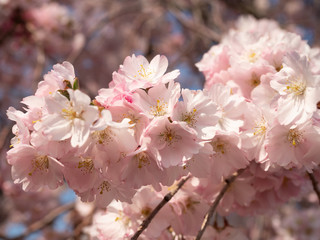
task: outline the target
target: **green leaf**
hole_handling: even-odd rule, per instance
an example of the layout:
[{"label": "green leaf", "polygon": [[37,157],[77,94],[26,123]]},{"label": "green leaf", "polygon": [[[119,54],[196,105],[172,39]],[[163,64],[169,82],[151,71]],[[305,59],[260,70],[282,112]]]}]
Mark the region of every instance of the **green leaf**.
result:
[{"label": "green leaf", "polygon": [[79,89],[79,81],[77,77],[75,77],[73,85],[73,90]]},{"label": "green leaf", "polygon": [[59,93],[64,96],[69,100],[70,100],[70,96],[67,90],[58,90]]}]

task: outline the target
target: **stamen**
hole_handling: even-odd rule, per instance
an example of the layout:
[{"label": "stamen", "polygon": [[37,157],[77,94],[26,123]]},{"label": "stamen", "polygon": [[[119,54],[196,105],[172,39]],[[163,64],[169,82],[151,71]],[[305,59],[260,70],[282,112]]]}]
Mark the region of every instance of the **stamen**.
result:
[{"label": "stamen", "polygon": [[177,142],[182,139],[182,137],[178,135],[176,135],[176,134],[173,130],[166,127],[166,128],[165,132],[161,133],[160,134],[160,138],[161,136],[163,141],[164,140],[167,144],[169,146],[173,144],[171,143]]},{"label": "stamen", "polygon": [[306,89],[306,85],[305,81],[301,80],[301,78],[299,78],[291,77],[287,79],[288,84],[285,90],[286,93],[292,93],[298,96],[301,95],[303,95]]},{"label": "stamen", "polygon": [[218,140],[213,141],[210,143],[212,146],[214,151],[217,153],[225,154],[226,150],[226,143],[220,140],[221,139],[216,139]]},{"label": "stamen", "polygon": [[259,135],[264,136],[266,132],[267,128],[266,120],[263,118],[259,121],[254,122],[256,123],[256,126],[254,128],[255,130],[254,135]]},{"label": "stamen", "polygon": [[98,193],[103,194],[104,190],[105,191],[109,192],[111,190],[110,186],[111,187],[110,183],[107,181],[103,181],[98,188],[99,191],[100,189],[100,192]]},{"label": "stamen", "polygon": [[78,163],[78,167],[83,173],[88,174],[92,173],[93,169],[94,169],[94,165],[93,160],[89,157],[83,158],[85,157],[81,157],[82,160]]},{"label": "stamen", "polygon": [[151,106],[151,110],[150,111],[152,115],[157,116],[164,116],[167,112],[167,110],[168,104],[162,100],[158,99],[157,102],[156,106]]},{"label": "stamen", "polygon": [[144,152],[142,152],[137,154],[136,153],[135,158],[138,162],[138,167],[139,169],[150,164],[150,161],[146,153]]},{"label": "stamen", "polygon": [[49,168],[49,161],[48,156],[44,155],[40,155],[33,159],[32,160],[32,167],[33,167],[32,171],[27,174],[30,176],[32,176],[35,171],[38,171],[42,173],[45,172],[47,172]]},{"label": "stamen", "polygon": [[104,128],[106,129],[100,131],[96,131],[93,133],[99,144],[107,144],[111,142],[112,140],[113,142],[113,137],[114,135],[112,131],[107,127],[108,128]]},{"label": "stamen", "polygon": [[141,214],[145,217],[149,216],[150,212],[151,214],[152,209],[149,207],[148,206],[144,207],[141,211]]},{"label": "stamen", "polygon": [[295,147],[301,142],[303,141],[303,134],[296,129],[290,129],[287,137],[288,141]]},{"label": "stamen", "polygon": [[138,73],[141,77],[146,78],[147,78],[152,74],[154,73],[148,68],[147,67],[147,71],[141,63],[140,68],[138,71]]},{"label": "stamen", "polygon": [[186,113],[182,115],[182,121],[186,122],[190,127],[194,127],[196,122],[197,122],[196,115],[196,111],[198,111],[194,108],[192,112]]},{"label": "stamen", "polygon": [[259,77],[258,77],[256,73],[252,73],[251,82],[251,86],[254,87],[256,87],[261,84],[259,83],[261,82]]},{"label": "stamen", "polygon": [[75,118],[79,118],[79,117],[75,111],[71,108],[67,109],[62,109],[62,114],[64,118],[70,120],[74,120]]}]

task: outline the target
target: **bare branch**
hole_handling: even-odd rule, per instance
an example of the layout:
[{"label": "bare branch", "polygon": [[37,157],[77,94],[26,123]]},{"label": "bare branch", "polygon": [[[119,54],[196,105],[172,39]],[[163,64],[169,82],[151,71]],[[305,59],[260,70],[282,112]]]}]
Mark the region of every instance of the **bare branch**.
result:
[{"label": "bare branch", "polygon": [[65,205],[57,207],[50,212],[43,218],[35,222],[29,226],[28,226],[26,231],[21,235],[14,238],[8,238],[1,234],[0,233],[0,237],[6,240],[16,240],[25,239],[25,237],[36,231],[40,230],[54,221],[55,219],[56,218],[63,213],[72,209],[73,207],[74,209],[74,203],[70,203]]},{"label": "bare branch", "polygon": [[193,20],[186,19],[181,13],[173,9],[169,9],[169,10],[173,16],[177,19],[182,26],[201,36],[209,39],[213,41],[219,42],[221,38],[221,35],[211,29],[207,27],[203,24],[198,23]]},{"label": "bare branch", "polygon": [[312,173],[307,172],[308,175],[311,181],[313,188],[313,189],[315,192],[318,198],[318,199],[320,205],[320,191],[318,186],[318,182],[317,181]]},{"label": "bare branch", "polygon": [[152,220],[165,204],[171,200],[172,198],[179,190],[185,183],[185,182],[189,180],[191,176],[190,175],[185,178],[181,179],[174,190],[165,195],[163,199],[162,200],[150,214],[142,223],[139,227],[138,231],[135,233],[131,239],[132,240],[137,240],[140,235],[148,226],[151,222]]},{"label": "bare branch", "polygon": [[209,222],[213,215],[217,207],[224,195],[236,179],[245,169],[240,169],[234,174],[225,180],[225,184],[224,186],[215,200],[211,206],[205,217],[200,230],[197,235],[196,240],[200,240],[205,230],[209,223]]}]

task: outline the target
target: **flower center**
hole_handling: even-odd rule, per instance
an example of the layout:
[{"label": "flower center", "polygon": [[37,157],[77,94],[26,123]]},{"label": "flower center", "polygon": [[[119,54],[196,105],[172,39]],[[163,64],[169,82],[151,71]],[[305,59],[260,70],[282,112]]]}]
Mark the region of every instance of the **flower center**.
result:
[{"label": "flower center", "polygon": [[253,128],[255,129],[254,136],[257,135],[264,136],[266,132],[267,127],[266,126],[266,122],[264,118],[263,118],[259,121],[254,122],[256,123],[256,126]]},{"label": "flower center", "polygon": [[257,61],[259,56],[255,51],[251,50],[250,50],[247,56],[248,57],[248,61],[251,63],[253,63]]},{"label": "flower center", "polygon": [[144,152],[140,152],[142,153],[137,153],[139,154],[135,155],[136,160],[137,158],[138,163],[138,167],[139,169],[150,164],[150,161],[146,153]]},{"label": "flower center", "polygon": [[114,134],[113,134],[111,130],[108,127],[106,128],[105,129],[100,131],[96,131],[95,130],[94,135],[96,138],[98,143],[101,144],[105,144],[106,142],[106,144],[110,143],[113,139]]},{"label": "flower center", "polygon": [[197,122],[196,115],[196,111],[197,111],[194,107],[193,111],[188,113],[182,114],[182,121],[186,122],[190,127],[194,127],[196,122]]},{"label": "flower center", "polygon": [[213,150],[217,153],[225,154],[226,150],[226,146],[225,142],[224,142],[219,139],[216,140],[211,142],[211,144],[213,148]]},{"label": "flower center", "polygon": [[78,167],[83,173],[87,174],[92,173],[93,169],[94,169],[94,165],[93,160],[89,157],[83,158],[85,157],[81,157],[82,160],[78,163]]},{"label": "flower center", "polygon": [[162,100],[158,99],[156,104],[155,106],[151,106],[151,110],[150,111],[152,115],[157,116],[163,116],[167,113],[166,109],[167,111],[168,104]]},{"label": "flower center", "polygon": [[111,190],[110,186],[111,187],[110,183],[107,181],[103,181],[98,188],[99,191],[100,189],[100,192],[98,193],[103,194],[104,190],[105,191],[109,192]]},{"label": "flower center", "polygon": [[306,89],[306,85],[305,81],[302,81],[301,78],[295,78],[291,79],[288,79],[288,84],[285,90],[286,93],[292,93],[298,96],[301,95],[303,95]]},{"label": "flower center", "polygon": [[251,86],[254,87],[256,87],[261,84],[259,83],[261,82],[259,76],[258,78],[257,74],[253,73],[251,79]]},{"label": "flower center", "polygon": [[148,206],[144,207],[141,211],[141,214],[145,217],[149,216],[150,212],[151,214],[152,209],[149,207]]},{"label": "flower center", "polygon": [[32,167],[33,167],[32,171],[28,173],[29,176],[33,176],[32,175],[35,171],[39,171],[43,173],[43,172],[47,172],[49,167],[49,161],[48,156],[44,155],[39,155],[41,156],[38,156],[34,159],[32,161]]},{"label": "flower center", "polygon": [[296,129],[290,129],[288,134],[287,139],[293,146],[297,146],[299,143],[303,141],[303,134]]},{"label": "flower center", "polygon": [[160,138],[161,136],[163,141],[164,140],[167,144],[168,146],[172,145],[172,143],[176,142],[182,139],[182,137],[178,135],[176,135],[176,133],[171,129],[166,127],[166,130],[162,133],[160,133]]},{"label": "flower center", "polygon": [[[146,79],[150,77],[153,73],[154,72],[149,69],[150,68],[145,69],[145,68],[142,63],[140,66],[140,69],[138,71],[138,75],[141,77]],[[137,75],[133,76],[136,77],[136,76]]]}]

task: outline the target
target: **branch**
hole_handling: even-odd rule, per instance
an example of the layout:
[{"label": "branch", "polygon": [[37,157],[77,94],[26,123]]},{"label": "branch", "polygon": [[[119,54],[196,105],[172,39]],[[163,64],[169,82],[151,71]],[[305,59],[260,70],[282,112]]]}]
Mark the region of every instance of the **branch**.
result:
[{"label": "branch", "polygon": [[221,38],[221,35],[214,31],[209,28],[203,24],[198,23],[193,20],[186,19],[183,15],[183,14],[173,9],[169,9],[169,11],[177,20],[182,26],[199,35],[201,36],[199,37],[204,37],[216,42],[220,42]]},{"label": "branch", "polygon": [[18,240],[23,239],[32,233],[36,231],[40,230],[54,221],[55,219],[56,218],[63,213],[72,209],[73,207],[74,209],[74,203],[71,203],[60,206],[54,209],[50,212],[43,218],[33,223],[29,226],[28,226],[26,231],[22,234],[19,236],[12,238],[7,238],[0,234],[1,238],[5,239],[6,240]]},{"label": "branch", "polygon": [[315,192],[318,198],[319,202],[320,205],[320,191],[318,187],[318,183],[313,174],[308,172],[307,173],[311,181],[313,188],[313,189]]},{"label": "branch", "polygon": [[[1,130],[0,133],[0,153],[7,147],[6,143],[11,133],[12,124],[4,126]],[[1,162],[0,164],[1,166]]]},{"label": "branch", "polygon": [[131,239],[132,240],[137,240],[140,235],[148,226],[151,222],[152,220],[165,204],[171,200],[172,198],[179,190],[185,183],[185,182],[189,180],[191,176],[190,175],[185,178],[181,179],[176,188],[172,191],[165,195],[163,199],[162,200],[150,214],[142,223],[139,227],[138,231],[135,233]]},{"label": "branch", "polygon": [[120,8],[119,10],[115,10],[114,12],[110,12],[98,22],[90,29],[89,30],[84,41],[84,43],[80,48],[73,52],[67,57],[67,61],[71,62],[72,63],[76,62],[77,60],[80,56],[87,48],[90,42],[98,32],[102,30],[102,29],[113,21],[127,15],[135,13],[139,13],[141,10],[140,2],[138,2],[132,1],[132,3],[124,8]]},{"label": "branch", "polygon": [[209,223],[209,222],[213,215],[217,207],[224,195],[238,176],[242,174],[242,172],[246,169],[240,169],[234,174],[225,180],[225,184],[224,186],[215,200],[207,213],[203,222],[200,230],[197,235],[196,240],[200,240],[205,230]]}]

